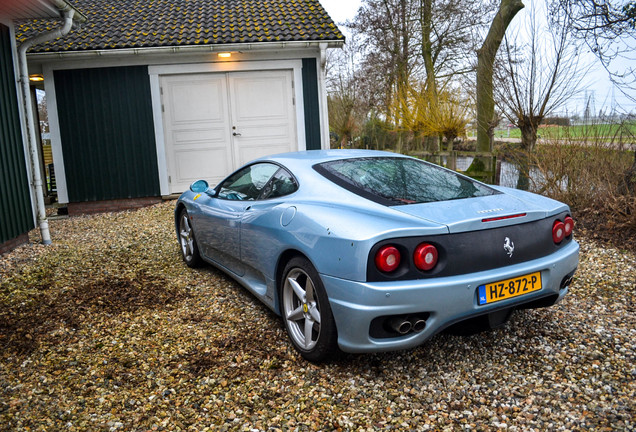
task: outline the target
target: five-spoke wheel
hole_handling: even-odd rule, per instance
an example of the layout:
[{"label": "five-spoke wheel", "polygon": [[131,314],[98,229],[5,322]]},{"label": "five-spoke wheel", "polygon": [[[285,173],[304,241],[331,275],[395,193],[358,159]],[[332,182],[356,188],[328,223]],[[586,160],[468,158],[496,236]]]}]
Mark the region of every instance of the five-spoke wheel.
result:
[{"label": "five-spoke wheel", "polygon": [[187,265],[194,268],[201,264],[201,259],[199,253],[197,244],[187,210],[183,209],[180,213],[179,218],[179,224],[178,228],[179,242],[181,247],[182,257]]},{"label": "five-spoke wheel", "polygon": [[295,348],[308,360],[318,362],[326,360],[337,352],[337,336],[336,327],[326,293],[318,274],[309,261],[303,258],[298,257],[291,260],[285,268],[281,292],[281,313],[290,338]]}]

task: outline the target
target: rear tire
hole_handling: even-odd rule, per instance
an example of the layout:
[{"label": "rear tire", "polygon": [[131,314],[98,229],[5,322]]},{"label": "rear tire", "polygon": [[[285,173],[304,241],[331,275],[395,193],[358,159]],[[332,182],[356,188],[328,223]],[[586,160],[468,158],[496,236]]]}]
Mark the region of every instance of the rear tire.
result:
[{"label": "rear tire", "polygon": [[336,326],[324,286],[317,272],[313,266],[306,258],[296,257],[288,262],[283,273],[280,289],[280,309],[283,321],[290,339],[295,349],[308,361],[318,363],[337,358],[340,353],[337,344],[337,331]]},{"label": "rear tire", "polygon": [[198,267],[203,263],[199,253],[198,246],[187,210],[185,208],[179,213],[178,238],[183,260],[189,267],[194,268]]}]

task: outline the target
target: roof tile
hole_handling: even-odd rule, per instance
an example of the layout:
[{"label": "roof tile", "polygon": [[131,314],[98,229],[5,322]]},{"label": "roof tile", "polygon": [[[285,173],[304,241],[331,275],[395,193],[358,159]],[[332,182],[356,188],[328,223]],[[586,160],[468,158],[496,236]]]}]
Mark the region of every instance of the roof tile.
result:
[{"label": "roof tile", "polygon": [[[127,48],[266,42],[297,41],[344,40],[344,36],[317,0],[76,0],[72,3],[87,16],[88,20],[80,29],[74,29],[66,37],[32,47],[30,52],[50,52],[96,50]],[[18,23],[16,34],[19,42],[41,32],[59,27],[59,20],[30,20]]]}]

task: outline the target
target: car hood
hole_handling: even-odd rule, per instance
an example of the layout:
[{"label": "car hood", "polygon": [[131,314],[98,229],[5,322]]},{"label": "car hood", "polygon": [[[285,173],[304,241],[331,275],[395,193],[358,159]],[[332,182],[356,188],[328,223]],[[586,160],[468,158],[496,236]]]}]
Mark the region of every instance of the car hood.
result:
[{"label": "car hood", "polygon": [[511,193],[502,192],[506,188],[498,188],[502,193],[489,196],[428,203],[394,206],[393,209],[404,213],[447,226],[450,233],[455,233],[494,228],[539,220],[568,208],[562,203],[533,194],[515,192]]}]

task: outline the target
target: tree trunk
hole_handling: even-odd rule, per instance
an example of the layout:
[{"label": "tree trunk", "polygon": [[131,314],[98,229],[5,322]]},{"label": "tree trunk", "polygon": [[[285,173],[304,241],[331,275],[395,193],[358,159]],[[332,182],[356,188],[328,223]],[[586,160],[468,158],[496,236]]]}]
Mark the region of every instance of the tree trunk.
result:
[{"label": "tree trunk", "polygon": [[519,156],[517,165],[519,172],[519,176],[516,188],[522,190],[529,190],[530,182],[530,163],[531,155],[536,145],[538,125],[542,119],[534,119],[526,118],[520,126],[521,134],[521,146],[522,150]]},{"label": "tree trunk", "polygon": [[537,134],[538,126],[541,120],[542,119],[535,118],[533,119],[527,119],[524,123],[519,125],[521,133],[521,148],[525,151],[529,153],[533,152],[536,145],[537,139]]},{"label": "tree trunk", "polygon": [[492,151],[492,130],[496,127],[493,123],[494,117],[493,78],[493,67],[497,52],[502,41],[506,30],[513,18],[524,6],[521,0],[501,0],[499,9],[492,23],[482,46],[478,51],[477,80],[477,152],[484,152]]},{"label": "tree trunk", "polygon": [[424,64],[426,75],[426,82],[425,82],[427,94],[431,99],[430,103],[437,104],[437,91],[433,58],[432,49],[431,33],[432,31],[432,6],[433,0],[422,0],[420,12],[421,18],[421,31],[422,35],[421,52]]}]

